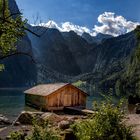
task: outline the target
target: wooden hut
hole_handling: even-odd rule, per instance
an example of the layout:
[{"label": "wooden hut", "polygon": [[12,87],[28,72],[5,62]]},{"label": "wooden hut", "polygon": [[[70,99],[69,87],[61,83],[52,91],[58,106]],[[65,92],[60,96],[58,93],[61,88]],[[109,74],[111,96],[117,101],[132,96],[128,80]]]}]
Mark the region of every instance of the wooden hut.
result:
[{"label": "wooden hut", "polygon": [[49,84],[39,85],[34,87],[30,89],[25,91],[25,101],[27,105],[35,106],[41,109],[48,110],[63,110],[64,107],[80,107],[85,108],[86,106],[86,101],[87,93],[86,93],[78,88],[70,84],[66,83],[58,83],[54,84]]}]

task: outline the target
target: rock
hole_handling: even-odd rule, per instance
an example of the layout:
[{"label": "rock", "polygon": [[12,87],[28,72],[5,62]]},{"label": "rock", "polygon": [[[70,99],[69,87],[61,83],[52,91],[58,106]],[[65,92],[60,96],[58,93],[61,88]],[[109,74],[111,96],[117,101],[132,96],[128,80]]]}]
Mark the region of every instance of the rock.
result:
[{"label": "rock", "polygon": [[139,103],[137,104],[136,105],[136,114],[140,114],[140,103]]},{"label": "rock", "polygon": [[130,95],[128,99],[128,103],[131,104],[137,104],[135,105],[139,104],[140,100],[140,98],[137,94],[135,97],[131,95]]},{"label": "rock", "polygon": [[48,113],[43,113],[45,114],[41,115],[40,119],[44,121],[49,121],[51,123],[56,124],[62,120],[62,118],[58,115],[53,113],[47,112]]},{"label": "rock", "polygon": [[32,124],[32,122],[34,118],[33,114],[29,113],[21,113],[17,120],[18,123],[23,124]]},{"label": "rock", "polygon": [[63,129],[64,130],[69,128],[71,124],[71,122],[69,121],[61,121],[58,125],[60,129]]},{"label": "rock", "polygon": [[20,123],[20,122],[18,122],[18,121],[13,124],[16,126],[22,125]]},{"label": "rock", "polygon": [[42,113],[39,112],[35,112],[23,111],[19,116],[15,122],[14,121],[14,125],[21,124],[29,125],[33,124],[33,120],[37,120],[41,115]]},{"label": "rock", "polygon": [[7,135],[6,140],[10,140],[11,138],[12,137],[8,136]]},{"label": "rock", "polygon": [[72,124],[75,122],[74,118],[68,118],[67,122],[68,121],[71,125]]},{"label": "rock", "polygon": [[2,115],[0,115],[0,125],[10,125],[11,123],[9,119]]},{"label": "rock", "polygon": [[136,114],[140,114],[140,108],[138,109],[136,109]]},{"label": "rock", "polygon": [[53,116],[56,116],[56,114],[49,112],[42,114],[41,117],[43,119],[47,119]]},{"label": "rock", "polygon": [[76,137],[73,132],[72,129],[68,129],[65,131],[64,140],[76,140]]}]

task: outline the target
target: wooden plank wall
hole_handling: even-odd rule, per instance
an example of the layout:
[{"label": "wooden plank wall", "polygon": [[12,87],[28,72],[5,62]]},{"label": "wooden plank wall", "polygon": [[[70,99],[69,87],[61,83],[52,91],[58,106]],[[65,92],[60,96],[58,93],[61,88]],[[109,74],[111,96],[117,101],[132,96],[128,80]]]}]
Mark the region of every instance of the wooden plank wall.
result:
[{"label": "wooden plank wall", "polygon": [[46,109],[47,102],[45,98],[42,96],[35,95],[27,94],[26,93],[25,100],[26,104],[30,104],[31,105],[36,106],[41,109],[42,107],[42,109]]},{"label": "wooden plank wall", "polygon": [[48,104],[48,108],[52,108],[56,107],[56,110],[65,106],[65,107],[68,106],[85,106],[86,104],[86,95],[82,93],[83,92],[74,87],[70,85],[68,86],[67,86],[50,95],[47,98],[46,96]]},{"label": "wooden plank wall", "polygon": [[71,85],[68,85],[64,87],[51,94],[47,96],[40,96],[36,95],[26,94],[26,102],[30,102],[29,103],[40,107],[41,108],[48,110],[62,110],[63,108],[69,106],[67,107],[81,106],[85,107],[86,105],[86,97],[85,93],[84,93],[80,90]]}]

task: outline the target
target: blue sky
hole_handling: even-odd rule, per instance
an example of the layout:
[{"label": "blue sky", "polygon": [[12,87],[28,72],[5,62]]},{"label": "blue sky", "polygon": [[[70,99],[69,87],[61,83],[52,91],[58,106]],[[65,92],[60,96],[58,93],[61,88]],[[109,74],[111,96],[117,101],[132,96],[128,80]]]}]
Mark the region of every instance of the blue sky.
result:
[{"label": "blue sky", "polygon": [[30,22],[31,23],[33,23],[33,17],[35,17],[38,13],[41,18],[43,22],[47,22],[48,20],[52,20],[56,22],[56,23],[60,23],[68,21],[73,23],[74,24],[82,26],[85,26],[91,29],[92,28],[98,23],[97,19],[99,15],[105,12],[112,12],[116,14],[116,15],[120,15],[124,17],[128,20],[135,22],[140,22],[140,0],[16,0],[19,7],[22,11],[24,15]]}]

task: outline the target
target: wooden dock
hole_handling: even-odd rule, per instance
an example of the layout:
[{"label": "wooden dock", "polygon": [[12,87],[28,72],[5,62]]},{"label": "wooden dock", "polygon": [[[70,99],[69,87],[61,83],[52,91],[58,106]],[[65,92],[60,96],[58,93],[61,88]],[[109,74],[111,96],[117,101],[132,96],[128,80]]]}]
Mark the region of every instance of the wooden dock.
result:
[{"label": "wooden dock", "polygon": [[91,114],[95,114],[95,112],[91,110],[81,108],[77,107],[66,107],[65,106],[64,111],[69,112],[71,112],[75,114],[84,114],[82,115]]}]

